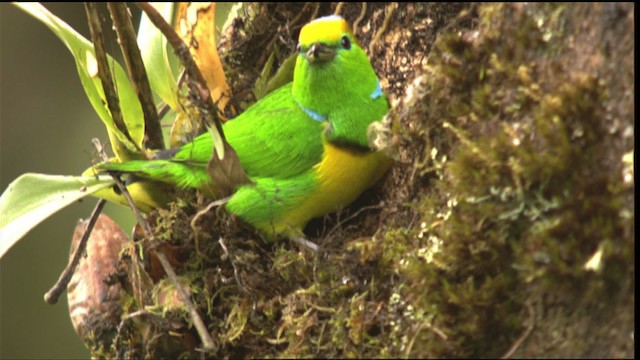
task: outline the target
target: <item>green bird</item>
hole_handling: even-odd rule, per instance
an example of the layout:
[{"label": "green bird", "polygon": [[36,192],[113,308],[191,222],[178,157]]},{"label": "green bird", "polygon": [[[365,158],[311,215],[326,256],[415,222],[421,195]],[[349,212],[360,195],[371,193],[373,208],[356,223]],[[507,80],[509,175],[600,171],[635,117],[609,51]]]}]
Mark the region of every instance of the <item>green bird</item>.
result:
[{"label": "green bird", "polygon": [[[305,25],[300,32],[297,58],[292,82],[274,91],[253,105],[239,116],[223,125],[225,137],[238,156],[241,164],[252,183],[239,186],[226,204],[226,210],[268,234],[284,233],[289,236],[299,236],[309,220],[333,212],[355,200],[363,191],[378,181],[391,165],[391,159],[369,147],[367,131],[370,124],[383,118],[389,109],[388,102],[380,87],[379,80],[363,49],[359,46],[346,21],[338,16],[327,16],[315,20]],[[156,152],[155,160],[139,160],[120,163],[109,162],[96,165],[97,171],[113,171],[133,174],[139,178],[172,184],[181,188],[194,188],[211,195],[211,179],[207,171],[207,165],[213,154],[213,140],[210,134],[204,133],[179,149]]]}]

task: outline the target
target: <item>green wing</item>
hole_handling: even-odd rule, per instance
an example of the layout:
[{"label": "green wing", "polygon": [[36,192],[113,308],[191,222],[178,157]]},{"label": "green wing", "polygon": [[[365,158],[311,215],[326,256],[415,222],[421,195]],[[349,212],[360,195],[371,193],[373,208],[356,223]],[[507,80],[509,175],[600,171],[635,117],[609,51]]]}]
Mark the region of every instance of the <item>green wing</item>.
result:
[{"label": "green wing", "polygon": [[321,161],[323,149],[322,145],[321,134],[324,129],[324,124],[313,119],[300,108],[291,95],[291,84],[285,86],[250,108],[246,115],[225,124],[224,130],[229,142],[238,154],[242,164],[249,176],[258,177],[287,178],[309,170],[313,166]]},{"label": "green wing", "polygon": [[[324,129],[324,125],[308,116],[295,102],[291,94],[291,83],[269,94],[236,118],[224,124],[223,129],[226,139],[236,152],[247,174],[252,177],[262,177],[287,178],[305,171],[321,160],[322,150],[321,133]],[[173,161],[184,161],[205,166],[212,155],[212,140],[210,134],[202,134],[191,143],[186,145],[174,156]]]},{"label": "green wing", "polygon": [[[324,124],[312,119],[298,106],[291,94],[291,84],[287,84],[259,101],[239,116],[223,125],[223,131],[229,143],[237,153],[246,173],[252,178],[268,178],[283,179],[305,172],[322,159],[322,141],[320,135],[324,128]],[[162,151],[157,153],[158,160],[142,161],[133,161],[122,163],[104,163],[99,165],[97,169],[130,172],[142,177],[175,184],[181,187],[191,187],[200,188],[210,181],[205,168],[212,155],[213,143],[210,134],[206,133],[199,136],[190,143],[177,150]]]}]

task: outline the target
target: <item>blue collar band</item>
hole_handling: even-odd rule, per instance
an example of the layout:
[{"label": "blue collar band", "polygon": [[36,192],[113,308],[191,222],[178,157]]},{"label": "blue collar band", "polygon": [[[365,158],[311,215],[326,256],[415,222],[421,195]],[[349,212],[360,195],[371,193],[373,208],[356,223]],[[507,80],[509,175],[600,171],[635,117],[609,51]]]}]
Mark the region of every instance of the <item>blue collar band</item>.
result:
[{"label": "blue collar band", "polygon": [[376,85],[376,89],[371,93],[370,97],[374,100],[382,96],[383,94],[379,80],[378,78]]},{"label": "blue collar band", "polygon": [[295,101],[302,110],[306,113],[314,120],[320,122],[327,120],[327,116],[323,115],[303,106],[298,100],[294,98]]},{"label": "blue collar band", "polygon": [[[327,120],[327,116],[314,111],[304,106],[294,97],[294,99],[298,106],[314,120],[320,122]],[[374,100],[384,95],[383,94],[379,80],[377,80],[375,89],[370,96],[372,100]]]}]

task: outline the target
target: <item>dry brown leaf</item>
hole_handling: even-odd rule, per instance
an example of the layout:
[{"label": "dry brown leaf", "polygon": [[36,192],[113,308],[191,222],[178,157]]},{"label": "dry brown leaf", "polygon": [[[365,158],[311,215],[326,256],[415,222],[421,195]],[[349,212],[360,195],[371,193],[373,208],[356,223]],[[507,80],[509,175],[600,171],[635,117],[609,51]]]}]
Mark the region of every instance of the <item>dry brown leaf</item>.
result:
[{"label": "dry brown leaf", "polygon": [[175,29],[188,46],[193,57],[204,77],[211,93],[212,98],[214,102],[224,115],[225,109],[229,103],[230,91],[217,49],[215,35],[215,3],[210,2],[202,3],[179,2],[175,11],[176,15]]}]

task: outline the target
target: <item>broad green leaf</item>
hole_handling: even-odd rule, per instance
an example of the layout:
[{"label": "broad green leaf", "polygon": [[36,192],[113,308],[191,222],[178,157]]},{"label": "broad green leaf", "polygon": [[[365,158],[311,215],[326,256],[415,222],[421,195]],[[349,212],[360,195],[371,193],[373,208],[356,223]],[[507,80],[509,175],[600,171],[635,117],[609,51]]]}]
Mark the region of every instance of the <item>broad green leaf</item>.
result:
[{"label": "broad green leaf", "polygon": [[242,12],[246,10],[243,2],[229,3],[224,2],[222,3],[217,3],[216,13],[216,24],[223,24],[220,30],[223,32],[232,24],[236,17],[241,16]]},{"label": "broad green leaf", "polygon": [[12,246],[32,229],[46,218],[72,203],[97,191],[113,185],[113,179],[108,175],[97,177],[84,177],[62,176],[28,173],[21,176],[11,183],[0,197],[0,258],[4,255]]},{"label": "broad green leaf", "polygon": [[[114,73],[114,79],[117,89],[121,108],[128,131],[135,144],[133,144],[116,128],[111,115],[106,105],[106,101],[101,83],[97,73],[97,67],[93,45],[85,38],[64,22],[38,3],[16,3],[15,5],[43,23],[62,41],[72,54],[75,60],[80,79],[87,95],[93,107],[104,123],[110,136],[114,150],[120,159],[125,160],[136,157],[137,149],[142,147],[142,141],[144,137],[144,120],[140,103],[134,90],[126,74],[118,63],[109,56],[108,60]],[[120,143],[120,147],[116,142]]]},{"label": "broad green leaf", "polygon": [[[167,40],[159,29],[151,22],[144,12],[141,18],[138,34],[138,45],[140,49],[152,90],[175,111],[179,111],[180,107],[178,96],[177,77],[178,69],[177,64],[179,64],[173,52],[168,52],[167,47]],[[170,24],[174,10],[174,3],[151,3]],[[174,58],[172,62],[169,58]],[[171,66],[175,64],[175,69]]]}]

